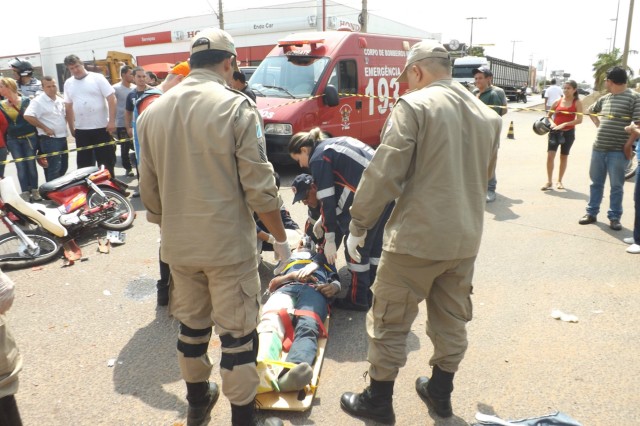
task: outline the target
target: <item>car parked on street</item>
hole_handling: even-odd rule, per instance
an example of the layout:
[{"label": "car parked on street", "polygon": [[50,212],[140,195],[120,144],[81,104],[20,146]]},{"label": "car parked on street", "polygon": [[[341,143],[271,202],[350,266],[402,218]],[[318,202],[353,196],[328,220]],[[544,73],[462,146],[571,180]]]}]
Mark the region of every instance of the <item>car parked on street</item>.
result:
[{"label": "car parked on street", "polygon": [[247,83],[257,68],[256,66],[247,66],[245,67],[239,67],[239,70],[245,75]]}]

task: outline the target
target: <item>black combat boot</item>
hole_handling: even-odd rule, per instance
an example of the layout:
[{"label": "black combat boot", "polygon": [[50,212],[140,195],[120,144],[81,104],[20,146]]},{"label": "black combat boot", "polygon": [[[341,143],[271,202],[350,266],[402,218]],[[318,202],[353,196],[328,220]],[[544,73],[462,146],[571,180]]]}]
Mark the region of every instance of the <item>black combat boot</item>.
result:
[{"label": "black combat boot", "polygon": [[359,394],[351,392],[347,392],[342,395],[340,403],[343,410],[352,415],[359,417],[369,418],[384,424],[395,424],[395,416],[392,401],[394,381],[378,381],[371,379],[370,386],[366,388],[363,392]]},{"label": "black combat boot", "polygon": [[187,399],[188,403],[187,426],[199,426],[203,425],[219,397],[219,388],[214,382],[198,382],[196,383],[186,383],[187,387]]},{"label": "black combat boot", "polygon": [[168,264],[162,261],[159,256],[160,280],[157,281],[157,306],[167,306],[169,301],[170,275],[170,268]]},{"label": "black combat boot", "polygon": [[169,285],[168,283],[164,283],[160,280],[158,280],[156,285],[157,289],[157,306],[167,306],[169,301]]},{"label": "black combat boot", "polygon": [[14,395],[9,395],[4,397],[0,398],[0,425],[17,426],[22,426],[21,418],[18,409],[16,401]]},{"label": "black combat boot", "polygon": [[232,426],[283,426],[283,423],[281,419],[274,417],[270,417],[264,420],[260,420],[256,417],[255,404],[253,401],[252,403],[242,406],[231,404],[232,414]]},{"label": "black combat boot", "polygon": [[436,413],[439,417],[447,418],[453,415],[451,403],[451,394],[453,390],[453,383],[454,373],[444,372],[437,365],[433,367],[431,380],[423,375],[416,380],[416,390],[422,398]]}]

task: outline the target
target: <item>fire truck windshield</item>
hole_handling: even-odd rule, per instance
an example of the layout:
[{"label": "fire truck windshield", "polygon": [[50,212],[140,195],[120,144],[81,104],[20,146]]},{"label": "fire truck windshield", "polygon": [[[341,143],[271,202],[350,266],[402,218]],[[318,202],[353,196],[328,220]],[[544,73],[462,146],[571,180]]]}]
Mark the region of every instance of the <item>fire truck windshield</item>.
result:
[{"label": "fire truck windshield", "polygon": [[258,96],[302,99],[314,95],[317,89],[318,84],[329,63],[329,57],[304,57],[272,56],[265,59],[256,70],[250,80],[250,86]]}]

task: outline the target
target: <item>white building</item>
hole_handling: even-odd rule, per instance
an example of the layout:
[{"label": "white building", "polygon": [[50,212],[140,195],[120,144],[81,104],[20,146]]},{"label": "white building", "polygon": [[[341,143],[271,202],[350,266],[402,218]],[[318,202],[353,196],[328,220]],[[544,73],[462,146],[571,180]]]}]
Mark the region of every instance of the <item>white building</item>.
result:
[{"label": "white building", "polygon": [[[35,66],[42,65],[42,71],[35,74],[47,74],[57,76],[62,88],[65,72],[63,60],[66,55],[75,54],[85,61],[105,59],[108,51],[126,52],[133,55],[140,66],[158,63],[173,63],[189,59],[189,39],[200,30],[209,27],[218,27],[218,20],[213,14],[148,23],[144,23],[52,37],[40,37],[40,59],[29,59]],[[313,30],[335,30],[345,25],[356,31],[360,30],[358,19],[361,11],[330,0],[326,1],[326,20],[322,19],[323,8],[317,0],[300,2],[248,10],[224,12],[224,29],[233,36],[238,52],[238,60],[241,66],[257,65],[281,38],[292,33]],[[440,40],[440,34],[432,33],[368,13],[368,32],[399,35]],[[0,58],[0,69],[6,70],[10,58]]]}]

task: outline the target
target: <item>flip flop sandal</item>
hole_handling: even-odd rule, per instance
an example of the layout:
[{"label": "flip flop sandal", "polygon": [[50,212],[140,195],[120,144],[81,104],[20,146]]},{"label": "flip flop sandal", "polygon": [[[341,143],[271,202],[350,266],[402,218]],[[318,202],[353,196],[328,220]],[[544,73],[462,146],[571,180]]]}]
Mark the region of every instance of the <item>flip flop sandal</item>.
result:
[{"label": "flip flop sandal", "polygon": [[542,191],[546,191],[554,189],[553,188],[551,183],[548,183],[546,184],[542,187],[541,188]]},{"label": "flip flop sandal", "polygon": [[558,182],[556,186],[557,189],[565,189],[562,183],[563,182]]}]

